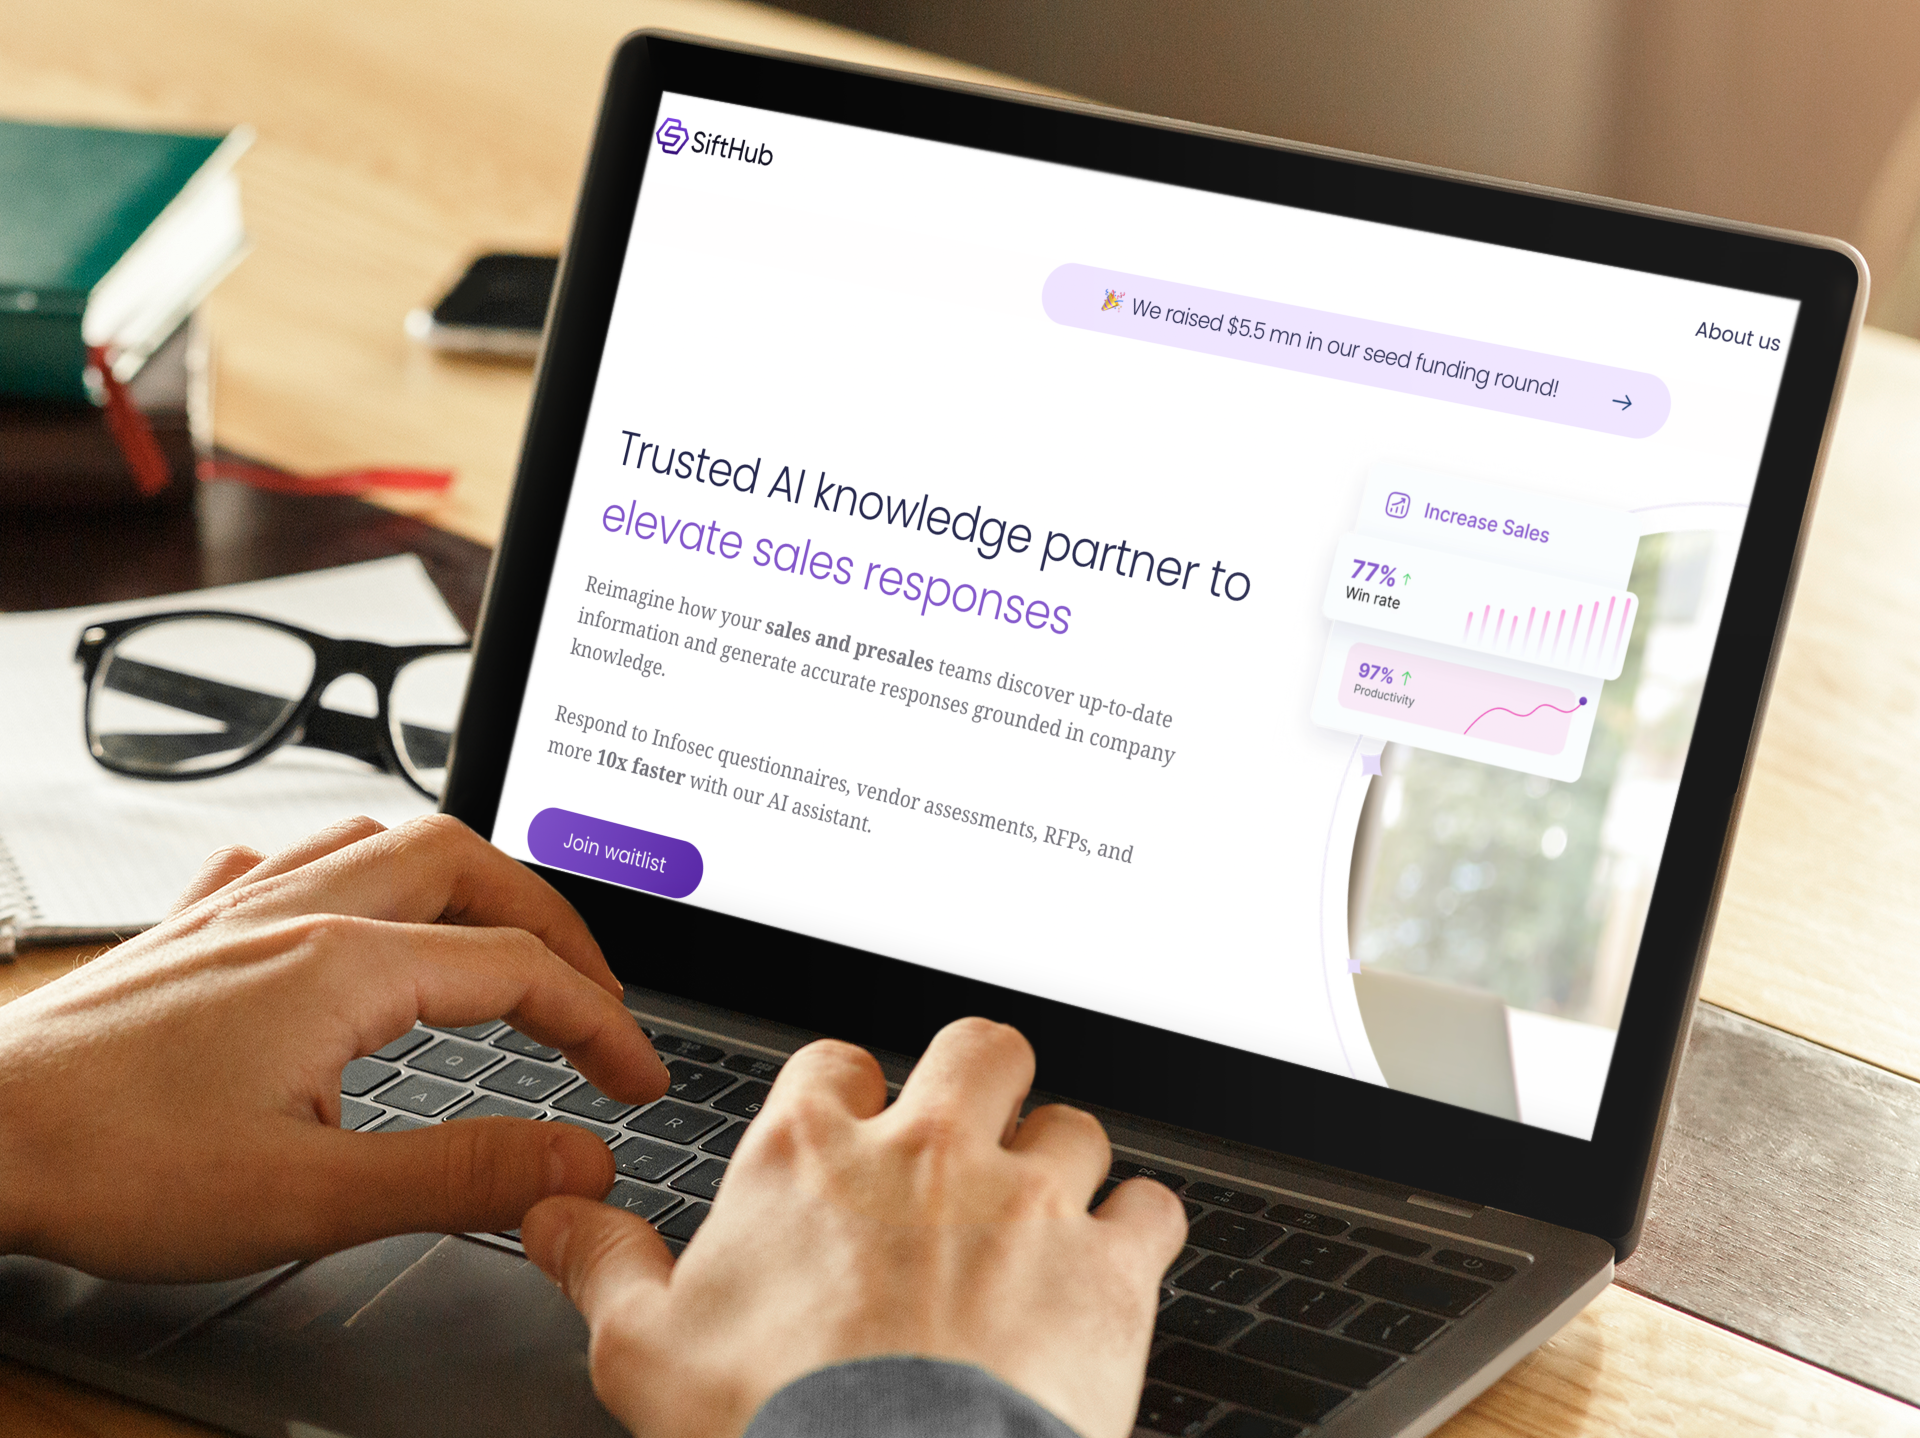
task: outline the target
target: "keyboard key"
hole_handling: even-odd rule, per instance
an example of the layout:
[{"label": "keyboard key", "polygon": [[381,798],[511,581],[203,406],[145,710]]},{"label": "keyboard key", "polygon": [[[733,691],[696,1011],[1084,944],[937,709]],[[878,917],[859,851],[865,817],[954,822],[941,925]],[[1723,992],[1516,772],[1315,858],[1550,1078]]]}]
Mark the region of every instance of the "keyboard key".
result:
[{"label": "keyboard key", "polygon": [[687,1103],[704,1103],[737,1082],[732,1076],[688,1062],[675,1060],[666,1064],[670,1079],[668,1094]]},{"label": "keyboard key", "polygon": [[1199,1432],[1205,1419],[1217,1405],[1214,1400],[1183,1393],[1163,1386],[1149,1384],[1143,1392],[1136,1425],[1160,1433],[1174,1435],[1178,1438],[1191,1438]]},{"label": "keyboard key", "polygon": [[1337,1279],[1366,1255],[1361,1248],[1316,1237],[1306,1233],[1296,1233],[1267,1255],[1264,1261],[1274,1266],[1314,1278]]},{"label": "keyboard key", "polygon": [[654,1220],[680,1201],[674,1195],[622,1178],[617,1178],[604,1200],[607,1204],[636,1214],[641,1218]]},{"label": "keyboard key", "polygon": [[1442,1320],[1389,1303],[1375,1303],[1342,1330],[1350,1337],[1390,1348],[1403,1353],[1412,1353],[1429,1338],[1446,1326]]},{"label": "keyboard key", "polygon": [[1321,1421],[1349,1396],[1345,1389],[1262,1365],[1229,1354],[1175,1340],[1160,1350],[1149,1363],[1148,1376],[1269,1414],[1311,1422]]},{"label": "keyboard key", "polygon": [[449,1115],[447,1121],[494,1117],[503,1117],[533,1119],[539,1117],[539,1110],[535,1107],[491,1094],[486,1094],[479,1097],[472,1103]]},{"label": "keyboard key", "polygon": [[551,1121],[569,1124],[588,1131],[610,1147],[619,1142],[623,1136],[617,1131],[578,1117],[553,1112],[550,1116]]},{"label": "keyboard key", "polygon": [[1359,1306],[1362,1300],[1350,1294],[1300,1278],[1289,1281],[1259,1304],[1262,1311],[1316,1328],[1328,1328]]},{"label": "keyboard key", "polygon": [[1283,1234],[1279,1227],[1237,1214],[1217,1210],[1206,1214],[1190,1227],[1189,1241],[1201,1247],[1238,1257],[1252,1257],[1268,1247]]},{"label": "keyboard key", "polygon": [[1226,1303],[1241,1304],[1249,1302],[1270,1287],[1280,1276],[1269,1269],[1219,1256],[1208,1256],[1194,1264],[1175,1279],[1175,1286],[1189,1292],[1202,1294]]},{"label": "keyboard key", "polygon": [[560,1050],[542,1044],[506,1026],[490,1040],[493,1046],[523,1057],[549,1061],[558,1060],[561,1056]]},{"label": "keyboard key", "polygon": [[1257,1214],[1267,1207],[1267,1200],[1258,1194],[1204,1182],[1197,1181],[1188,1185],[1185,1191],[1187,1197],[1209,1204],[1229,1208],[1242,1213]]},{"label": "keyboard key", "polygon": [[1303,1431],[1299,1425],[1242,1410],[1232,1410],[1206,1431],[1205,1438],[1294,1438]]},{"label": "keyboard key", "polygon": [[1189,1245],[1184,1247],[1169,1266],[1167,1272],[1170,1276],[1200,1256],[1200,1250]]},{"label": "keyboard key", "polygon": [[431,1039],[433,1034],[422,1028],[415,1028],[410,1030],[376,1051],[372,1056],[378,1059],[397,1060]]},{"label": "keyboard key", "polygon": [[729,1166],[723,1159],[705,1159],[693,1168],[673,1180],[670,1186],[676,1190],[696,1197],[711,1200],[716,1198],[722,1181]]},{"label": "keyboard key", "polygon": [[350,1097],[342,1097],[340,1127],[344,1130],[357,1130],[384,1112],[375,1106]]},{"label": "keyboard key", "polygon": [[1348,1237],[1353,1242],[1384,1250],[1406,1257],[1417,1257],[1427,1252],[1431,1245],[1402,1235],[1372,1227],[1360,1227],[1352,1230]]},{"label": "keyboard key", "polygon": [[439,1032],[450,1034],[464,1039],[479,1040],[487,1037],[503,1026],[500,1020],[495,1019],[467,1026],[453,1027],[434,1025],[428,1026]]},{"label": "keyboard key", "polygon": [[340,1090],[342,1094],[358,1097],[367,1093],[395,1076],[400,1071],[390,1065],[366,1057],[354,1059],[345,1065],[342,1072]]},{"label": "keyboard key", "polygon": [[724,1059],[724,1051],[718,1048],[687,1037],[664,1033],[655,1033],[651,1038],[655,1050],[662,1058],[675,1057],[693,1060],[700,1063],[718,1063]]},{"label": "keyboard key", "polygon": [[1512,1277],[1517,1270],[1511,1265],[1454,1250],[1443,1250],[1433,1255],[1432,1263],[1480,1278],[1503,1282]]},{"label": "keyboard key", "polygon": [[742,1121],[731,1125],[700,1145],[701,1151],[725,1158],[731,1158],[746,1130],[748,1125]]},{"label": "keyboard key", "polygon": [[724,1116],[669,1099],[661,1099],[626,1124],[629,1131],[686,1144],[692,1144],[725,1122]]},{"label": "keyboard key", "polygon": [[467,1095],[470,1091],[461,1086],[424,1075],[408,1075],[378,1094],[379,1101],[387,1106],[425,1117],[437,1115]]},{"label": "keyboard key", "polygon": [[721,1067],[738,1074],[770,1083],[777,1077],[783,1066],[782,1061],[741,1053],[727,1055],[721,1062]]},{"label": "keyboard key", "polygon": [[401,1132],[430,1126],[424,1121],[404,1114],[395,1114],[387,1117],[385,1121],[375,1126],[370,1132]]},{"label": "keyboard key", "polygon": [[482,1080],[480,1086],[490,1092],[505,1094],[525,1101],[537,1103],[546,1099],[573,1081],[573,1075],[565,1069],[523,1058],[512,1060]]},{"label": "keyboard key", "polygon": [[1284,1203],[1274,1204],[1265,1214],[1269,1220],[1324,1237],[1333,1237],[1342,1234],[1349,1226],[1348,1222],[1334,1217]]},{"label": "keyboard key", "polygon": [[1356,1388],[1368,1386],[1400,1360],[1377,1349],[1277,1320],[1265,1320],[1234,1345],[1234,1352],[1314,1377]]},{"label": "keyboard key", "polygon": [[1488,1285],[1392,1257],[1378,1257],[1370,1261],[1348,1280],[1347,1286],[1359,1292],[1450,1317],[1461,1317],[1493,1289]]},{"label": "keyboard key", "polygon": [[633,1178],[654,1182],[661,1181],[691,1161],[692,1155],[683,1148],[642,1137],[633,1137],[621,1142],[614,1150],[615,1165],[619,1172]]},{"label": "keyboard key", "polygon": [[636,1106],[613,1098],[603,1093],[590,1083],[583,1084],[551,1103],[551,1107],[557,1111],[606,1123],[615,1123],[632,1112]]},{"label": "keyboard key", "polygon": [[712,1105],[715,1109],[749,1119],[757,1116],[770,1090],[770,1085],[756,1081],[743,1082],[732,1091],[713,1101]]},{"label": "keyboard key", "polygon": [[665,1222],[658,1225],[658,1231],[665,1237],[685,1242],[691,1239],[704,1220],[710,1210],[711,1205],[703,1202],[691,1202]]},{"label": "keyboard key", "polygon": [[1181,1296],[1169,1307],[1160,1312],[1156,1325],[1157,1331],[1168,1336],[1184,1338],[1209,1346],[1218,1346],[1245,1329],[1252,1319],[1237,1309],[1190,1296]]},{"label": "keyboard key", "polygon": [[1160,1168],[1125,1160],[1115,1160],[1110,1169],[1110,1177],[1118,1182],[1133,1177],[1144,1177],[1154,1179],[1178,1193],[1184,1189],[1189,1181],[1185,1176]]},{"label": "keyboard key", "polygon": [[407,1067],[449,1078],[470,1079],[503,1058],[499,1052],[482,1045],[451,1038],[442,1040],[407,1059]]}]

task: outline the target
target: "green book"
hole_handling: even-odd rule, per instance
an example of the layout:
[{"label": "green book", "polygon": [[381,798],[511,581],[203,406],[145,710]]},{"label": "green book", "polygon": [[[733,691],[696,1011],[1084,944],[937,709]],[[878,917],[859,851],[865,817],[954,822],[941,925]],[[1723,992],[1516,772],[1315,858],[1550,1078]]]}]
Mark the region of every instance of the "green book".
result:
[{"label": "green book", "polygon": [[246,241],[232,165],[252,138],[246,126],[223,136],[121,130],[0,121],[0,395],[98,402],[98,376],[88,376],[87,348],[102,345],[116,378],[128,381],[244,252]]}]

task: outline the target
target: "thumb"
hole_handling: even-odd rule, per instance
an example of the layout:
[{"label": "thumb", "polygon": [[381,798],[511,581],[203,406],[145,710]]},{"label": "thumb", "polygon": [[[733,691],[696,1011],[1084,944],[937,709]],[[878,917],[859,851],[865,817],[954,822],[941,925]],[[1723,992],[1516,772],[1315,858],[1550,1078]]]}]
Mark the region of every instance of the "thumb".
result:
[{"label": "thumb", "polygon": [[551,1194],[576,1194],[599,1198],[609,1190],[615,1171],[608,1148],[591,1134],[572,1125],[497,1117],[447,1122],[404,1132],[360,1134],[321,1129],[319,1136],[333,1151],[325,1168],[331,1180],[324,1192],[353,1194],[352,1203],[338,1205],[324,1225],[340,1248],[395,1233],[497,1231],[517,1227],[529,1208]]},{"label": "thumb", "polygon": [[670,1250],[649,1223],[621,1209],[572,1197],[559,1197],[540,1203],[526,1215],[521,1228],[521,1240],[529,1257],[564,1291],[596,1333],[613,1308],[662,1295],[674,1265]]}]

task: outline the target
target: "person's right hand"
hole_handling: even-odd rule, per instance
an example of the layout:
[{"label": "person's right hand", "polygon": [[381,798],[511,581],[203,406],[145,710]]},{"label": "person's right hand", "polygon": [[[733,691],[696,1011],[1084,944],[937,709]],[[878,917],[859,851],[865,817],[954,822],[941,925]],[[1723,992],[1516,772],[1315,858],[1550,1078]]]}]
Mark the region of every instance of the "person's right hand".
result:
[{"label": "person's right hand", "polygon": [[521,1230],[527,1251],[583,1311],[591,1328],[594,1389],[615,1415],[637,1432],[669,1438],[734,1438],[778,1389],[815,1369],[857,1358],[904,1353],[976,1364],[1024,1392],[1088,1438],[1123,1438],[1133,1426],[1161,1279],[1186,1238],[1181,1202],[1158,1182],[1123,1182],[1093,1214],[1087,1204],[1110,1167],[1110,1144],[1096,1119],[1077,1109],[1048,1105],[1017,1121],[1034,1072],[1032,1050],[1015,1030],[974,1018],[951,1025],[936,1038],[889,1108],[881,1069],[870,1055],[845,1043],[817,1041],[791,1058],[739,1148],[712,1213],[676,1264],[653,1229],[630,1214],[574,1198],[550,1198],[530,1211]]}]

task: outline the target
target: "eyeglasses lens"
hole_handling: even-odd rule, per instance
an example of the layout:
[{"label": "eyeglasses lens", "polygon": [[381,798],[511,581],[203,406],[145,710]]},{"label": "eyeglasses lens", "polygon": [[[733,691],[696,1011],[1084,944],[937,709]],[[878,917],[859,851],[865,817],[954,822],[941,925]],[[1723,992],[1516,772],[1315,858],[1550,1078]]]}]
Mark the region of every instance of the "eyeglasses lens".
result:
[{"label": "eyeglasses lens", "polygon": [[471,663],[469,651],[425,655],[402,666],[395,677],[389,702],[394,746],[412,779],[430,793],[439,797],[444,791],[447,765],[453,733],[463,699]]},{"label": "eyeglasses lens", "polygon": [[246,758],[268,740],[305,693],[314,671],[315,656],[305,641],[271,627],[238,619],[193,618],[159,621],[124,634],[102,657],[87,697],[87,739],[94,754],[113,767],[135,774],[184,776],[218,769]]}]

